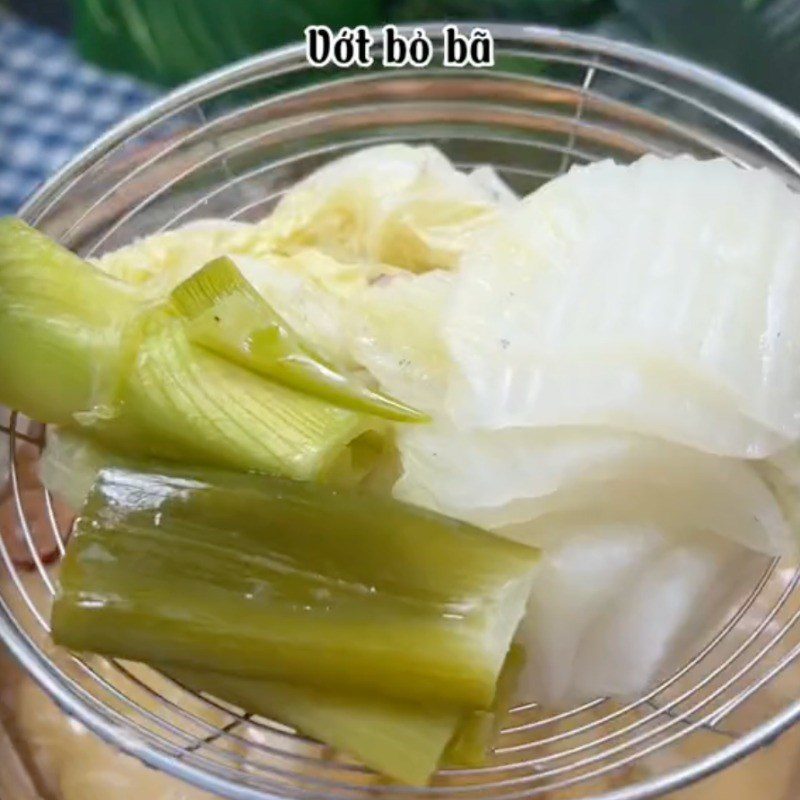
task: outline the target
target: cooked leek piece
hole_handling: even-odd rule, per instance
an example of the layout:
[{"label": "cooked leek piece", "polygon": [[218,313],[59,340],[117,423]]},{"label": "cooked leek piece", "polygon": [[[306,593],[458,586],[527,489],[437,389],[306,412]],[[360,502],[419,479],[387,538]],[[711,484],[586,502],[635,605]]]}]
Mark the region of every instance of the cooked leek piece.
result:
[{"label": "cooked leek piece", "polygon": [[187,330],[192,341],[237,364],[297,390],[345,407],[402,422],[419,422],[428,419],[425,415],[387,396],[371,390],[354,379],[338,372],[310,349],[244,277],[230,258],[222,257],[212,261],[173,290],[172,305],[187,321]]},{"label": "cooked leek piece", "polygon": [[206,692],[249,712],[267,717],[291,726],[302,733],[351,755],[375,771],[406,784],[424,785],[438,766],[441,756],[461,717],[458,709],[426,705],[415,705],[386,698],[336,694],[319,689],[280,682],[248,679],[217,673],[189,671],[166,667],[163,671],[183,686],[196,692]]},{"label": "cooked leek piece", "polygon": [[166,667],[162,670],[185,687],[197,692],[206,692],[235,705],[247,712],[261,715],[289,725],[301,732],[357,758],[370,768],[401,782],[414,785],[425,784],[438,765],[478,768],[485,765],[488,753],[499,732],[524,662],[524,648],[515,643],[510,650],[500,676],[491,709],[463,712],[457,709],[427,704],[423,706],[377,697],[338,694],[282,682],[238,678],[234,676]]},{"label": "cooked leek piece", "polygon": [[470,767],[477,768],[485,765],[489,751],[501,730],[503,722],[513,698],[517,683],[525,662],[525,650],[521,644],[512,644],[498,681],[494,700],[490,709],[469,711],[464,714],[444,753],[443,762],[449,766]]},{"label": "cooked leek piece", "polygon": [[[82,427],[91,436],[112,448],[128,453],[283,475],[298,479],[319,479],[349,463],[348,446],[375,425],[366,416],[282,386],[189,342],[181,321],[167,308],[147,306],[126,285],[107,276],[18,219],[0,219],[0,402],[40,421]],[[337,479],[358,477],[355,466]]]},{"label": "cooked leek piece", "polygon": [[39,476],[42,484],[48,491],[62,500],[74,511],[81,508],[89,494],[101,469],[125,463],[118,455],[107,450],[93,440],[79,432],[68,428],[56,428],[51,426],[47,428],[46,444],[38,463]]},{"label": "cooked leek piece", "polygon": [[235,469],[260,471],[305,480],[320,478],[333,465],[348,445],[371,427],[366,417],[276,384],[190,343],[178,321],[157,317],[143,337],[119,389],[111,420],[101,417],[83,420],[97,436],[113,448],[127,453]]},{"label": "cooked leek piece", "polygon": [[497,733],[496,716],[491,710],[474,710],[463,715],[453,737],[445,750],[442,760],[443,764],[449,767],[464,768],[479,768],[486,765],[489,750]]},{"label": "cooked leek piece", "polygon": [[21,221],[13,218],[0,219],[0,392],[0,403],[19,410],[40,421],[52,423],[70,423],[75,411],[89,408],[118,353],[123,329],[137,306],[136,299],[126,285],[106,276],[63,247]]},{"label": "cooked leek piece", "polygon": [[139,472],[115,468],[102,471],[80,517],[61,572],[61,589],[52,612],[55,641],[73,649],[246,677],[289,681],[346,693],[356,692],[469,708],[490,707],[506,652],[523,613],[538,558],[537,551],[493,536],[472,526],[386,498],[333,490],[314,484],[233,473],[198,471],[189,474],[173,471]]}]

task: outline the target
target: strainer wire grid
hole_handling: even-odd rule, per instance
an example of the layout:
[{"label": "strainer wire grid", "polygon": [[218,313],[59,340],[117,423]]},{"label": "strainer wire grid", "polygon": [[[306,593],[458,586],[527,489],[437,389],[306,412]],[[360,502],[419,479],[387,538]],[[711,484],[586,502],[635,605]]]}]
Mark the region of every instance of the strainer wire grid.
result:
[{"label": "strainer wire grid", "polygon": [[[697,654],[643,697],[621,705],[600,698],[550,716],[533,704],[520,705],[510,714],[489,766],[479,770],[448,770],[427,790],[384,785],[358,765],[331,759],[328,749],[303,739],[285,726],[249,716],[221,702],[173,686],[168,696],[123,664],[74,655],[54,654],[40,642],[50,632],[47,617],[0,537],[0,557],[17,596],[0,596],[0,639],[64,710],[110,743],[150,765],[220,795],[243,800],[292,797],[319,798],[376,796],[489,798],[493,800],[547,796],[608,776],[624,775],[623,785],[601,794],[605,800],[653,797],[716,771],[771,740],[800,717],[800,701],[794,701],[709,754],[643,778],[632,773],[643,759],[677,744],[699,730],[713,731],[757,692],[779,677],[800,653],[800,643],[792,639],[800,612],[793,604],[800,573],[771,561],[736,611]],[[714,120],[708,129],[637,109],[638,132],[625,134],[629,151],[675,152],[652,137],[647,120],[706,153],[722,153],[746,167],[764,160],[793,183],[800,175],[797,157],[800,123],[791,112],[728,79],[675,58],[602,39],[541,28],[490,25],[503,56],[565,66],[580,73],[568,82],[542,74],[532,78],[501,69],[473,77],[478,82],[507,80],[492,108],[495,121],[510,113],[504,102],[533,85],[572,107],[568,120],[547,110],[515,111],[515,123],[564,136],[537,139],[534,146],[549,157],[548,168],[502,166],[503,177],[541,181],[600,155],[583,141],[612,144],[619,132],[590,117],[597,106],[627,109],[626,98],[601,94],[595,88],[600,76],[655,92]],[[89,256],[123,242],[127,225],[204,168],[221,166],[220,183],[160,220],[152,230],[166,230],[191,219],[235,189],[240,202],[224,216],[245,220],[265,213],[284,189],[248,196],[247,189],[274,170],[336,155],[397,136],[380,132],[314,147],[242,170],[230,164],[265,134],[260,130],[224,142],[221,134],[210,151],[149,192],[134,198],[88,245],[81,240],[82,226],[138,178],[214,130],[229,132],[242,114],[268,115],[308,96],[307,87],[291,90],[209,118],[201,105],[221,92],[244,89],[264,77],[292,76],[306,69],[300,47],[289,47],[233,66],[181,89],[112,131],[53,178],[20,212],[31,224],[43,223],[90,170],[97,170],[134,136],[145,137],[168,115],[199,113],[200,125],[177,135],[109,184],[61,227],[60,238]],[[34,539],[22,498],[18,445],[27,442],[42,447],[45,431],[12,412],[8,425],[0,425],[8,440],[11,494],[33,571],[50,597],[56,587]],[[358,119],[363,108],[355,105],[270,122],[269,135],[290,137],[327,118]],[[357,74],[336,80],[334,88],[365,95],[387,78],[385,74]],[[530,147],[529,138],[493,131],[460,133],[460,140],[485,139],[511,147]],[[49,493],[42,489],[55,551],[64,554],[64,544]],[[469,118],[469,83],[464,101],[449,104],[444,116]],[[231,751],[245,745],[251,758],[244,764]],[[424,127],[404,139],[428,140],[431,131]],[[481,162],[460,158],[457,165],[466,169]],[[738,141],[725,140],[720,128],[734,131]],[[443,71],[433,69],[415,74],[444,77]],[[408,109],[423,108],[424,100],[413,100]],[[28,616],[36,633],[32,635],[22,620]],[[437,41],[438,25],[425,29]],[[398,85],[409,78],[406,72],[397,74]],[[753,620],[754,608],[769,599]]]}]

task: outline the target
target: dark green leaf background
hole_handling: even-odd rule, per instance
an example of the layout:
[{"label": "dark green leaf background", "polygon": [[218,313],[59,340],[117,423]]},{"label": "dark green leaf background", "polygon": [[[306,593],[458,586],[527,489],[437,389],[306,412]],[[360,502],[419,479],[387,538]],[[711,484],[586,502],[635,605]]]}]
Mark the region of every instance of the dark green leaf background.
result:
[{"label": "dark green leaf background", "polygon": [[712,66],[737,78],[795,108],[800,109],[800,0],[617,0],[618,8],[640,25],[652,42],[663,49],[679,53]]},{"label": "dark green leaf background", "polygon": [[83,54],[106,67],[132,72],[149,81],[172,85],[249,54],[301,38],[306,24],[325,24],[334,26],[447,19],[490,19],[547,23],[584,29],[654,45],[719,69],[800,110],[800,0],[73,0],[76,36]]}]

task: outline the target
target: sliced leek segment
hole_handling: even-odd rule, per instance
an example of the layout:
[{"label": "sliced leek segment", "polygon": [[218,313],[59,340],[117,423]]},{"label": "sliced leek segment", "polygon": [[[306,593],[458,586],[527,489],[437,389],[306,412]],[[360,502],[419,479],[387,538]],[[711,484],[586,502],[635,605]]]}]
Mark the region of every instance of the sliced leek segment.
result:
[{"label": "sliced leek segment", "polygon": [[173,290],[172,305],[186,320],[187,331],[191,340],[230,361],[296,390],[344,407],[400,422],[420,422],[428,420],[425,415],[388,396],[373,391],[353,378],[340,373],[311,350],[244,277],[230,258],[222,257],[212,261]]},{"label": "sliced leek segment", "polygon": [[[3,219],[0,228],[0,402],[42,422],[78,427],[110,448],[127,453],[289,476],[298,479],[325,479],[334,468],[338,482],[355,482],[370,466],[347,451],[352,443],[377,425],[375,420],[267,379],[190,342],[181,321],[169,307],[147,305],[130,287],[109,277],[19,220]],[[371,452],[359,447],[361,457]]]},{"label": "sliced leek segment", "polygon": [[20,410],[32,418],[49,423],[71,423],[75,411],[88,408],[116,359],[124,329],[138,305],[136,297],[126,285],[103,274],[66,249],[21,221],[13,218],[2,218],[0,222],[0,384],[0,404]]},{"label": "sliced leek segment", "polygon": [[111,418],[100,416],[82,419],[90,431],[108,445],[126,453],[243,470],[252,470],[304,480],[319,479],[337,460],[346,447],[371,427],[366,417],[276,384],[190,343],[180,322],[159,316],[150,322],[114,399]]},{"label": "sliced leek segment", "polygon": [[289,725],[302,733],[354,756],[366,766],[400,782],[413,785],[425,785],[438,766],[441,756],[461,717],[459,709],[405,703],[387,698],[337,694],[315,688],[280,682],[249,679],[216,673],[192,671],[165,667],[163,672],[194,692],[205,692],[238,706],[248,712],[261,715]]},{"label": "sliced leek segment", "polygon": [[54,607],[53,630],[55,641],[74,649],[243,677],[287,681],[344,693],[361,693],[466,708],[488,708],[512,637],[522,616],[538,558],[535,550],[498,538],[469,525],[386,498],[261,476],[219,472],[139,471],[111,468],[102,472],[82,512],[61,572],[61,590]]},{"label": "sliced leek segment", "polygon": [[479,709],[465,712],[457,728],[444,753],[443,762],[449,766],[468,767],[477,768],[485,765],[490,749],[500,733],[502,725],[512,701],[525,661],[525,648],[516,642],[510,649],[498,681],[494,700],[490,709],[486,710]]}]

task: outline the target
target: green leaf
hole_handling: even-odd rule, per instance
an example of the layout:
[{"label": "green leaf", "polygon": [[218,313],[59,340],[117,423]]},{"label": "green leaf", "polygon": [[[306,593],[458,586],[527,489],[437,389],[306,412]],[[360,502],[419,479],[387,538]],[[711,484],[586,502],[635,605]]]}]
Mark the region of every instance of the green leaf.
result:
[{"label": "green leaf", "polygon": [[390,5],[390,15],[392,19],[411,22],[416,21],[450,19],[479,20],[507,20],[577,25],[588,22],[604,9],[608,8],[613,4],[608,0],[487,0],[423,0],[398,0]]},{"label": "green leaf", "polygon": [[800,108],[800,5],[794,0],[668,0],[617,0],[618,7],[631,16],[657,45],[718,69],[795,108]]},{"label": "green leaf", "polygon": [[107,68],[133,73],[146,80],[167,85],[178,83],[252,54],[289,42],[302,39],[304,28],[310,24],[326,24],[336,28],[344,25],[375,24],[381,21],[379,0],[350,0],[342,4],[323,0],[165,0],[72,0],[78,47],[84,56]]}]

